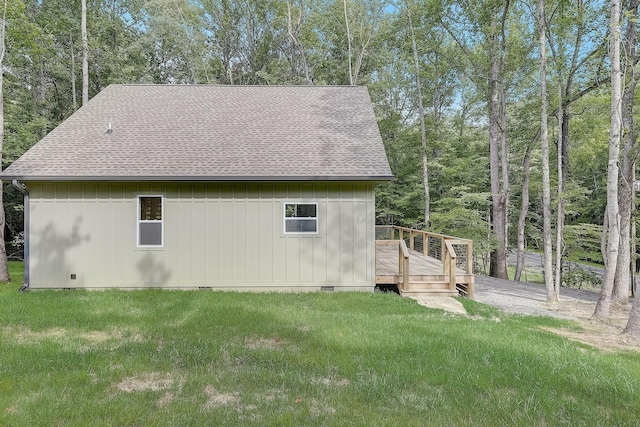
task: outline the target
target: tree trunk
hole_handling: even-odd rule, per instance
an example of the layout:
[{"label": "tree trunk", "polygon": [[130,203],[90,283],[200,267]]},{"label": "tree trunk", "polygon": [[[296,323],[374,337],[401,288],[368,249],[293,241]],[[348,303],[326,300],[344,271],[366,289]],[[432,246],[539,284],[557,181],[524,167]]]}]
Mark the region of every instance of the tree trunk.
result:
[{"label": "tree trunk", "polygon": [[517,255],[515,272],[514,277],[514,281],[520,281],[521,275],[524,267],[525,247],[525,226],[530,202],[529,201],[530,162],[532,147],[530,144],[526,150],[523,162],[523,171],[524,175],[522,187],[522,201],[517,230]]},{"label": "tree trunk", "polygon": [[553,251],[552,242],[550,181],[549,150],[548,123],[548,101],[546,67],[546,13],[544,0],[539,0],[538,6],[539,18],[540,57],[541,105],[541,123],[540,130],[542,151],[543,191],[543,227],[544,249],[544,271],[545,283],[547,294],[547,303],[553,303],[558,301],[558,295],[554,281],[552,267]]},{"label": "tree trunk", "polygon": [[603,224],[601,236],[600,241],[600,251],[603,259],[603,263],[606,270],[608,262],[607,253],[608,229],[609,231],[609,219],[607,214],[608,210],[608,206],[606,205],[603,220]]},{"label": "tree trunk", "polygon": [[501,56],[500,71],[501,84],[499,85],[500,93],[500,154],[502,178],[502,192],[504,200],[504,230],[503,243],[505,255],[505,273],[506,267],[509,230],[509,196],[510,192],[509,181],[509,163],[507,145],[507,111],[506,94],[504,80],[504,55],[506,51],[504,29],[504,22],[503,20],[502,32]]},{"label": "tree trunk", "polygon": [[620,222],[618,204],[618,180],[619,176],[618,165],[620,149],[621,132],[622,128],[621,123],[622,112],[621,107],[621,95],[620,42],[620,17],[621,9],[620,0],[611,0],[610,37],[611,93],[611,126],[609,144],[609,155],[607,179],[607,214],[609,222],[607,245],[607,263],[601,291],[593,316],[597,320],[605,320],[609,319],[612,292],[618,258],[620,234]]},{"label": "tree trunk", "polygon": [[555,291],[558,295],[562,280],[562,267],[564,252],[564,230],[566,197],[565,192],[566,184],[569,179],[569,135],[570,105],[582,96],[588,93],[591,89],[582,92],[576,95],[572,93],[573,85],[577,72],[586,62],[581,60],[597,53],[599,49],[598,45],[585,57],[581,57],[583,36],[587,20],[585,16],[584,4],[583,0],[577,0],[575,6],[578,12],[577,27],[571,63],[566,75],[566,83],[564,79],[564,48],[561,42],[555,48],[553,42],[549,44],[557,69],[558,79],[558,107],[556,112],[558,120],[559,134],[557,143],[558,195],[557,204],[556,237]]},{"label": "tree trunk", "polygon": [[612,302],[616,304],[624,304],[628,302],[631,285],[630,277],[631,271],[631,244],[630,240],[633,186],[634,176],[634,165],[636,156],[635,149],[635,138],[633,112],[634,95],[637,84],[637,78],[634,69],[636,61],[637,19],[638,0],[630,0],[628,12],[631,15],[627,21],[627,28],[624,40],[625,54],[625,74],[626,80],[622,97],[622,121],[624,144],[622,151],[621,176],[619,188],[620,232],[620,243],[616,273],[612,295]]},{"label": "tree trunk", "polygon": [[416,82],[418,99],[418,111],[420,123],[421,135],[422,174],[423,188],[425,196],[424,215],[424,229],[428,228],[430,224],[430,202],[427,155],[427,146],[426,129],[424,113],[422,91],[420,75],[420,67],[416,39],[411,16],[411,10],[408,3],[406,7],[411,37],[415,67]]},{"label": "tree trunk", "polygon": [[[564,239],[563,235],[565,218],[565,198],[564,193],[566,180],[568,177],[568,109],[568,105],[563,105],[562,90],[560,84],[558,87],[558,100],[559,104],[558,111],[559,136],[557,153],[558,183],[557,217],[556,224],[556,253],[555,278],[551,288],[547,288],[547,296],[548,302],[557,302],[559,298],[559,291],[562,281],[562,267],[564,251]],[[555,295],[553,296],[549,295],[552,290]],[[568,87],[571,83],[567,83]]]},{"label": "tree trunk", "polygon": [[[4,0],[3,5],[2,19],[0,23],[0,168],[2,163],[2,157],[4,137],[4,119],[3,96],[3,72],[5,49],[6,18],[7,0]],[[7,257],[4,239],[5,219],[5,214],[4,210],[2,181],[0,181],[0,282],[8,282],[10,279],[7,262]]]},{"label": "tree trunk", "polygon": [[82,10],[81,13],[81,30],[83,58],[82,61],[82,105],[85,106],[89,99],[88,94],[88,48],[87,29],[87,11],[86,0],[82,0],[81,5]]},{"label": "tree trunk", "polygon": [[630,185],[634,185],[628,179],[630,172],[625,169],[631,169],[631,165],[627,164],[628,159],[622,161],[621,180],[619,188],[619,202],[620,228],[619,247],[617,263],[611,298],[614,304],[625,304],[629,301],[631,265],[630,250],[631,192]]},{"label": "tree trunk", "polygon": [[636,338],[640,338],[640,298],[636,297],[631,310],[629,319],[625,328],[622,333],[633,336]]},{"label": "tree trunk", "polygon": [[506,111],[503,107],[505,94],[503,86],[504,82],[504,40],[500,40],[504,38],[504,27],[509,5],[508,0],[502,9],[502,17],[498,16],[500,10],[495,8],[491,21],[491,26],[489,38],[490,47],[489,56],[490,65],[488,86],[489,90],[489,136],[491,191],[492,195],[492,216],[493,234],[498,245],[491,254],[490,275],[499,278],[508,279],[506,246],[507,238],[508,173],[503,169],[506,162],[505,154]]},{"label": "tree trunk", "polygon": [[[46,117],[47,113],[47,106],[46,99],[48,82],[47,81],[47,77],[45,73],[45,62],[43,58],[38,61],[38,71],[37,84],[34,85],[34,94],[39,110],[40,117]],[[39,137],[44,138],[47,134],[49,129],[45,120],[39,129]]]},{"label": "tree trunk", "polygon": [[348,65],[349,81],[351,86],[355,85],[354,78],[352,71],[352,45],[351,41],[352,39],[350,30],[348,13],[347,0],[343,0],[346,34],[348,47]]},{"label": "tree trunk", "polygon": [[299,51],[305,77],[307,84],[313,84],[313,78],[312,80],[310,69],[307,61],[305,49],[297,35],[297,29],[301,26],[303,13],[302,6],[298,17],[296,31],[294,31],[292,12],[293,6],[292,0],[287,0],[287,23],[288,33],[292,43],[292,63],[293,61],[293,57],[296,47]]},{"label": "tree trunk", "polygon": [[73,39],[71,35],[70,38],[71,62],[71,72],[72,100],[74,113],[78,108],[77,104],[76,81],[75,55]]}]

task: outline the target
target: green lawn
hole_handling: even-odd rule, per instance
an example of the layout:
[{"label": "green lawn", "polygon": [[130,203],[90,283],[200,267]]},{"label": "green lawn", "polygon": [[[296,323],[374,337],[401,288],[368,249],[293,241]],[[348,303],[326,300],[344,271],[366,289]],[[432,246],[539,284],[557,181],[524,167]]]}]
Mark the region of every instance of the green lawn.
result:
[{"label": "green lawn", "polygon": [[640,353],[605,353],[540,330],[539,326],[576,327],[570,323],[550,319],[501,315],[489,307],[469,301],[463,301],[472,317],[460,317],[417,305],[414,301],[389,294],[340,293],[288,294],[249,294],[203,291],[41,291],[17,292],[21,282],[17,276],[14,283],[0,286],[0,426],[51,426],[300,425],[414,426],[433,425],[572,425],[636,425],[640,414]]}]

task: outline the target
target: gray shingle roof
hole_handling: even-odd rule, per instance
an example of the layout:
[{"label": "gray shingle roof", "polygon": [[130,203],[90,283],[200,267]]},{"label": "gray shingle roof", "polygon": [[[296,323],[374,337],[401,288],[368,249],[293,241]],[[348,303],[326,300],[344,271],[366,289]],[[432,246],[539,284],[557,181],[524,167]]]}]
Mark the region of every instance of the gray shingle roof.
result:
[{"label": "gray shingle roof", "polygon": [[[46,136],[0,175],[2,179],[37,180],[351,180],[387,180],[392,176],[366,87],[163,85],[110,85]],[[112,132],[107,132],[110,123]]]}]

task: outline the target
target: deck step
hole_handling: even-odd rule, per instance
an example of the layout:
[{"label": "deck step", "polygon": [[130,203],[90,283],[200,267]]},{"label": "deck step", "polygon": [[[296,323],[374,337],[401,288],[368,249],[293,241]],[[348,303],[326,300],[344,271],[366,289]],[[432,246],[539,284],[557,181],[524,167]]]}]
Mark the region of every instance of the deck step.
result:
[{"label": "deck step", "polygon": [[409,281],[408,286],[399,285],[409,290],[450,290],[448,281]]},{"label": "deck step", "polygon": [[448,289],[422,289],[420,290],[408,290],[406,291],[400,290],[400,295],[404,297],[410,297],[439,296],[437,297],[444,296],[449,296],[451,297],[458,296],[458,291],[452,291]]},{"label": "deck step", "polygon": [[[448,278],[443,275],[410,275],[409,279],[410,283],[448,283]],[[376,284],[397,284],[402,282],[402,275],[397,274],[395,275],[376,275]]]}]

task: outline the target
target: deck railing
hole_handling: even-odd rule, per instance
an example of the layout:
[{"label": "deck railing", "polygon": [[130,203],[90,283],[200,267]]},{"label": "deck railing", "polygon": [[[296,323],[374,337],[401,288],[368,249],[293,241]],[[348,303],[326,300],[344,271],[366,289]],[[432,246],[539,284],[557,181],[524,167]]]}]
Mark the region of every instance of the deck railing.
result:
[{"label": "deck railing", "polygon": [[[457,268],[462,269],[466,275],[473,275],[473,241],[426,231],[391,225],[376,226],[376,240],[400,240],[400,271],[403,276],[404,283],[409,283],[403,275],[408,275],[408,250],[405,258],[402,248],[420,252],[425,256],[435,258],[442,262],[443,274],[449,278],[450,289],[455,290],[457,285],[456,280]],[[473,297],[473,289],[460,289]]]},{"label": "deck railing", "polygon": [[403,278],[402,286],[408,286],[409,282],[409,268],[410,257],[409,252],[404,240],[400,240],[400,244],[398,245],[399,249],[399,270],[400,274]]}]

